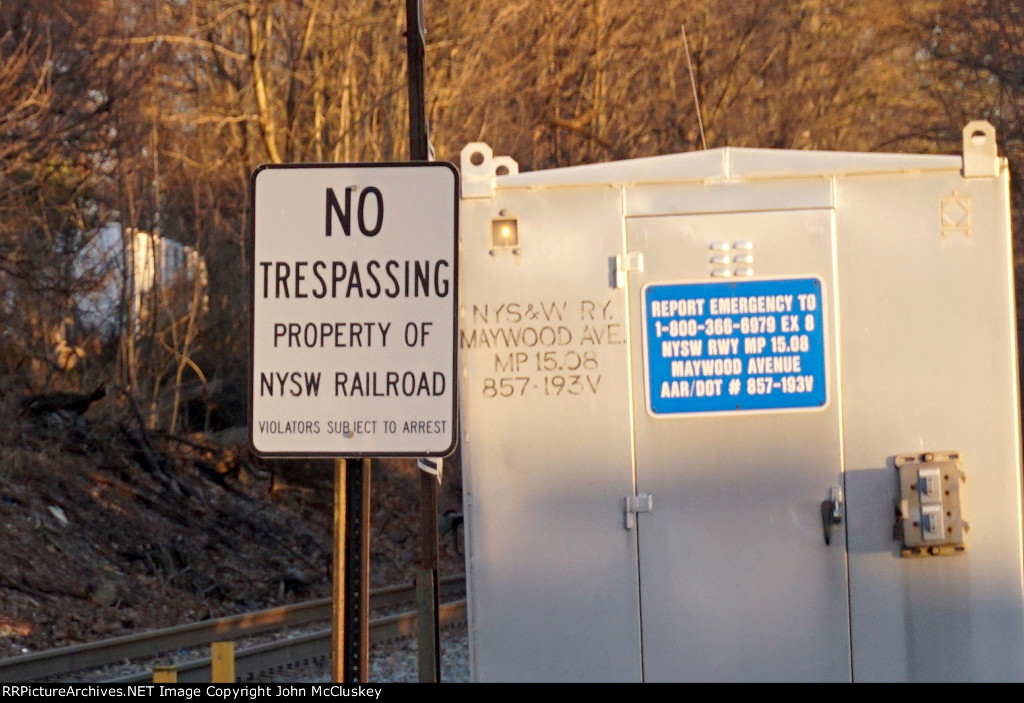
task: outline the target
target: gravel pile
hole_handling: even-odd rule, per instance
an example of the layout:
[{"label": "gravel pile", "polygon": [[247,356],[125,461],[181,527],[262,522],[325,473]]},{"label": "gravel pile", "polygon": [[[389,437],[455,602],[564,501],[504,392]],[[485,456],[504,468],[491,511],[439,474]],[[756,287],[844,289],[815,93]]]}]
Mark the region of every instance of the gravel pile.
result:
[{"label": "gravel pile", "polygon": [[[370,681],[382,683],[411,683],[418,682],[418,647],[414,638],[400,642],[376,644],[371,650],[370,659]],[[447,683],[470,682],[469,647],[467,627],[461,626],[444,630],[440,633],[441,647],[441,681]]]},{"label": "gravel pile", "polygon": [[[373,645],[370,654],[370,683],[417,683],[419,679],[418,672],[417,644],[414,638],[404,640]],[[445,628],[440,634],[442,671],[440,680],[444,683],[463,683],[470,682],[469,649],[468,635],[466,625]],[[329,667],[323,667],[315,672],[311,672],[310,677],[291,681],[295,683],[303,682],[320,683],[331,681]]]}]

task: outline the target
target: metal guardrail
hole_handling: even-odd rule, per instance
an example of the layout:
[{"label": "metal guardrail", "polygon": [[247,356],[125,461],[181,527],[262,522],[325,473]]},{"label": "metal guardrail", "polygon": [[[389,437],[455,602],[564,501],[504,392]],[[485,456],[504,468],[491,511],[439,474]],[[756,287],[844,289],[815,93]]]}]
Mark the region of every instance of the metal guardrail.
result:
[{"label": "metal guardrail", "polygon": [[[23,682],[44,677],[53,677],[142,657],[151,657],[165,652],[207,645],[213,641],[228,640],[331,619],[331,599],[320,599],[302,603],[178,626],[164,629],[38,652],[0,660],[0,683]],[[371,592],[371,609],[394,607],[414,600],[414,587],[411,583],[382,588]],[[464,589],[465,577],[461,574],[441,579],[442,598]]]}]

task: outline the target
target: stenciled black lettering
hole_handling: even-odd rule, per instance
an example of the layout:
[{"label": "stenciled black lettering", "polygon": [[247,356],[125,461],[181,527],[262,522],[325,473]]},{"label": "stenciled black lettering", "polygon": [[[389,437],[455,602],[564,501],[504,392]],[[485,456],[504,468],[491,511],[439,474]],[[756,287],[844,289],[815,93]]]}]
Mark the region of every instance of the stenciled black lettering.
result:
[{"label": "stenciled black lettering", "polygon": [[389,286],[385,291],[385,295],[390,298],[395,298],[399,297],[401,289],[400,282],[396,276],[393,269],[397,268],[401,265],[398,261],[390,260],[385,263],[385,272],[393,285]]},{"label": "stenciled black lettering", "polygon": [[338,261],[332,261],[332,276],[331,297],[336,299],[339,285],[346,279],[348,270],[344,262]]},{"label": "stenciled black lettering", "polygon": [[333,188],[326,188],[326,218],[325,237],[331,237],[333,221],[332,215],[336,215],[346,236],[350,236],[351,218],[351,193],[353,188],[350,186],[345,188],[345,208],[343,211]]},{"label": "stenciled black lettering", "polygon": [[376,260],[370,260],[366,265],[366,272],[368,277],[372,284],[372,288],[366,291],[367,297],[374,299],[380,296],[381,290],[380,282],[378,278],[377,273],[381,266],[380,262]]},{"label": "stenciled black lettering", "polygon": [[425,296],[429,296],[429,282],[430,274],[428,262],[414,261],[414,292],[412,297],[420,297],[421,293]]},{"label": "stenciled black lettering", "polygon": [[319,260],[314,262],[312,267],[314,276],[317,280],[320,287],[312,292],[313,297],[319,299],[326,297],[327,293],[327,286],[326,281],[323,276],[323,271],[327,265],[324,261]]},{"label": "stenciled black lettering", "polygon": [[353,262],[349,274],[349,281],[345,296],[347,298],[351,298],[354,290],[358,293],[358,297],[363,298],[363,289],[358,264],[357,262]]},{"label": "stenciled black lettering", "polygon": [[[358,202],[358,222],[361,233],[365,236],[370,237],[376,236],[380,231],[382,227],[384,215],[384,209],[383,196],[378,188],[371,186],[363,190],[360,194]],[[365,206],[366,200],[369,195],[374,195],[376,202],[376,222],[372,228],[367,228],[365,217]]]},{"label": "stenciled black lettering", "polygon": [[272,265],[272,262],[260,262],[260,266],[263,272],[263,298],[269,298],[269,287],[270,269]]},{"label": "stenciled black lettering", "polygon": [[443,279],[440,272],[442,266],[449,269],[450,265],[449,262],[444,260],[438,260],[435,265],[434,270],[434,285],[435,293],[438,297],[443,298],[448,296],[450,288],[450,281],[446,275]]},{"label": "stenciled black lettering", "polygon": [[299,261],[295,263],[295,298],[307,298],[309,295],[302,290],[302,285],[306,278],[304,270],[310,263],[306,261]]},{"label": "stenciled black lettering", "polygon": [[[445,260],[422,259],[418,260],[311,260],[258,262],[261,291],[264,298],[290,299],[387,298],[443,298],[452,296],[455,284],[451,276],[452,262]],[[560,312],[530,308],[524,312],[518,304],[512,303],[493,309],[494,318],[503,322],[518,322],[530,318],[560,318]]]},{"label": "stenciled black lettering", "polygon": [[275,271],[275,298],[282,298],[281,292],[283,287],[284,294],[283,298],[290,298],[288,284],[290,272],[290,267],[288,263],[284,262],[276,262]]}]

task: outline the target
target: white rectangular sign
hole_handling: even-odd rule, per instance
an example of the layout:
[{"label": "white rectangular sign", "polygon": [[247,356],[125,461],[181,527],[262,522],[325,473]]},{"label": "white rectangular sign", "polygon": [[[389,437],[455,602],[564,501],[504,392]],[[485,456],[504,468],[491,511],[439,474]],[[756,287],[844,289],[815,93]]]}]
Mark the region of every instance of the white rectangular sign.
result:
[{"label": "white rectangular sign", "polygon": [[250,436],[253,449],[262,456],[445,456],[456,444],[456,348],[458,172],[443,161],[381,164],[264,165],[254,171],[251,182],[252,295],[251,299]]}]

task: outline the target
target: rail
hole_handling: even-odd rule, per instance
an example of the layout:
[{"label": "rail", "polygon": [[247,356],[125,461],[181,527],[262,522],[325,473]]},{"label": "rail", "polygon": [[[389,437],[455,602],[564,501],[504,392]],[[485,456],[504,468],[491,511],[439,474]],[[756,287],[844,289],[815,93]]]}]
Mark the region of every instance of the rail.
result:
[{"label": "rail", "polygon": [[[332,643],[332,630],[326,629],[291,638],[278,640],[235,651],[235,674],[237,680],[274,674],[330,657]],[[370,644],[401,638],[416,636],[416,612],[406,612],[370,621]],[[175,665],[178,683],[207,683],[211,681],[211,657],[204,657]],[[438,614],[439,626],[443,628],[466,622],[466,605],[464,599],[439,606]],[[105,679],[104,683],[144,683],[152,680],[152,672],[148,670],[123,676]]]},{"label": "rail", "polygon": [[[331,599],[327,598],[152,631],[38,652],[0,660],[0,682],[24,682],[45,677],[52,678],[140,658],[157,656],[162,653],[203,646],[217,640],[235,640],[286,628],[331,620]],[[392,608],[414,601],[415,591],[413,584],[402,584],[374,590],[371,594],[371,611]],[[464,574],[442,578],[439,584],[441,599],[448,599],[465,588]],[[382,633],[405,628],[408,624],[388,624],[390,616],[371,621],[371,641],[388,640],[383,634],[373,634],[376,627]],[[415,627],[415,613],[405,613],[405,617],[412,617],[412,630],[400,636],[411,636]],[[241,674],[241,669],[236,663],[236,673]],[[391,616],[400,620],[403,616]]]}]

